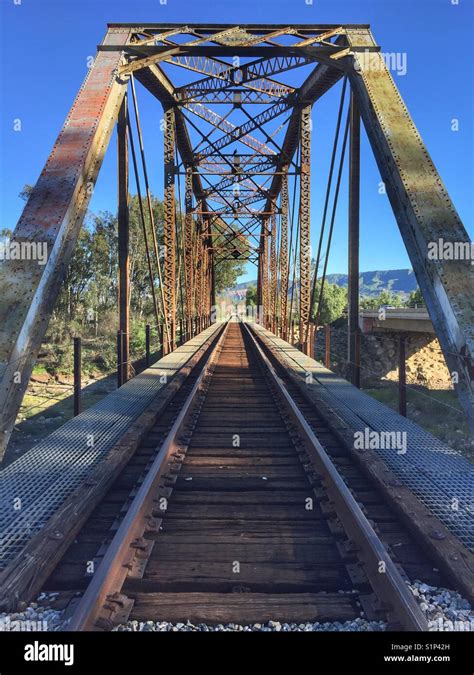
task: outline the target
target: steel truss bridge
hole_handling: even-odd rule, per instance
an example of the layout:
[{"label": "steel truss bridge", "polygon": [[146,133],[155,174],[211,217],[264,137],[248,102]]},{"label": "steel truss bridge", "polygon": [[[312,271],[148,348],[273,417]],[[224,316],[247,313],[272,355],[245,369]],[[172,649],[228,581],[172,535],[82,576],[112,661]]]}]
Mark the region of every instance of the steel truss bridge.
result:
[{"label": "steel truss bridge", "polygon": [[[49,254],[46,266],[19,260],[4,261],[0,269],[0,419],[2,456],[9,438],[79,232],[112,133],[117,127],[118,145],[120,327],[124,336],[124,381],[128,374],[129,306],[130,302],[128,229],[129,175],[135,178],[147,251],[147,263],[157,320],[163,324],[166,352],[174,351],[178,320],[184,321],[187,333],[193,335],[208,325],[211,308],[215,304],[214,271],[223,260],[248,260],[258,267],[258,299],[264,326],[288,340],[289,319],[297,316],[299,349],[308,353],[313,327],[311,309],[319,294],[312,278],[310,253],[311,107],[340,82],[341,96],[316,267],[325,275],[327,260],[322,246],[324,227],[330,242],[346,147],[349,165],[349,329],[348,362],[354,365],[350,380],[357,384],[360,129],[363,122],[407,250],[450,371],[457,374],[456,390],[469,418],[474,421],[473,395],[474,317],[474,271],[469,261],[432,260],[426,255],[430,241],[469,242],[468,235],[383,60],[380,50],[368,25],[251,25],[111,24],[16,227],[13,239],[19,242],[47,242]],[[140,123],[136,82],[163,105],[164,163],[164,252],[159,251],[153,219],[147,161]],[[181,183],[184,187],[183,218],[177,214]],[[337,197],[331,206],[330,187]]]}]

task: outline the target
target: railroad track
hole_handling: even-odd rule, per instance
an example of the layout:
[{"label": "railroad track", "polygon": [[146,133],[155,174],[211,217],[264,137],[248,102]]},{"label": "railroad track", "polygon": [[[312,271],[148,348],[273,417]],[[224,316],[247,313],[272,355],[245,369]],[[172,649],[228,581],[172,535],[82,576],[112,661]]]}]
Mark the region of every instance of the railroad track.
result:
[{"label": "railroad track", "polygon": [[366,474],[355,464],[332,431],[292,382],[276,369],[245,324],[230,322],[141,442],[134,455],[89,517],[42,588],[45,593],[56,593],[57,606],[65,607],[66,630],[108,629],[127,620],[208,623],[250,623],[276,620],[289,622],[354,620],[364,612],[367,618],[387,621],[390,627],[426,631],[426,622],[405,581],[417,579],[441,586],[444,577]]}]

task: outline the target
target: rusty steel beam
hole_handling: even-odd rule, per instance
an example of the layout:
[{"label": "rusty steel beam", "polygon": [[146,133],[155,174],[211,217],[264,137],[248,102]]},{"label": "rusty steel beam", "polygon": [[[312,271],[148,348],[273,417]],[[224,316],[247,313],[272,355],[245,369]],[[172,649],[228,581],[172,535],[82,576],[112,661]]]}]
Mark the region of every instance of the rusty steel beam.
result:
[{"label": "rusty steel beam", "polygon": [[[236,141],[250,145],[249,140],[250,138],[254,144],[250,146],[260,152],[264,151],[270,154],[277,154],[273,150],[260,141],[256,141],[249,136],[249,132],[261,128],[262,125],[288,111],[291,107],[288,102],[285,101],[276,103],[238,127],[236,127],[230,123],[223,120],[217,123],[208,119],[206,120],[221,130],[224,123],[226,128],[230,125],[233,129],[225,128],[227,135],[221,137],[198,152],[200,159]],[[217,118],[220,116],[213,112],[212,117]],[[201,109],[205,107],[200,104],[195,105]],[[186,109],[191,109],[188,104]]]},{"label": "rusty steel beam", "polygon": [[[213,186],[204,190],[204,194],[207,196],[211,194],[215,191],[221,191],[235,184],[241,182],[248,185],[246,172],[243,169],[241,173],[236,172],[230,175],[228,174],[223,174],[230,177],[224,177]],[[265,155],[264,154],[264,159],[253,165],[252,166],[252,171],[256,171],[258,175],[259,170],[265,171],[265,170],[270,169],[275,166],[274,159]],[[216,176],[223,175],[221,172],[216,172]],[[255,184],[251,183],[249,184],[255,189]]]},{"label": "rusty steel beam", "polygon": [[269,189],[269,196],[266,208],[269,208],[271,199],[276,199],[281,189],[282,173],[283,166],[290,165],[299,143],[300,115],[301,107],[312,104],[322,96],[333,86],[337,83],[344,73],[332,66],[320,63],[308,77],[299,90],[295,100],[294,108],[289,120],[279,159],[271,185]]},{"label": "rusty steel beam", "polygon": [[360,115],[354,94],[351,90],[350,105],[350,142],[349,165],[349,193],[348,216],[348,335],[347,356],[349,367],[349,381],[359,388],[360,384],[359,323],[359,279],[360,197]]},{"label": "rusty steel beam", "polygon": [[164,266],[163,281],[165,326],[165,337],[164,341],[165,353],[172,351],[176,348],[176,259],[175,251],[176,247],[175,163],[175,116],[173,108],[168,108],[165,112],[164,135],[164,227],[163,231],[164,251]]},{"label": "rusty steel beam", "polygon": [[[240,127],[237,127],[214,111],[199,103],[190,103],[183,106],[188,110],[218,129],[224,131],[227,135],[208,145],[197,153],[197,157],[201,162],[206,156],[211,155],[221,148],[237,140],[260,153],[265,154],[276,155],[275,151],[270,148],[264,143],[254,138],[248,132],[254,129],[258,128],[258,124],[246,123]],[[281,114],[284,110],[288,108],[288,104],[282,104],[285,109],[278,108],[277,114]]]},{"label": "rusty steel beam", "polygon": [[[4,260],[0,269],[0,459],[4,453],[45,332],[70,260],[104,155],[114,128],[126,88],[126,80],[120,78],[117,73],[122,60],[121,50],[98,54],[69,113],[52,151],[24,209],[13,235],[13,242],[28,242],[47,249],[48,255],[46,264],[40,265],[31,260]],[[130,26],[108,31],[103,44],[116,47],[125,46],[131,34]]]},{"label": "rusty steel beam", "polygon": [[[264,278],[264,303],[266,328],[270,329],[271,296],[271,275],[270,271],[271,263],[271,235],[265,237],[265,255]],[[269,217],[266,217],[266,229],[270,230],[268,225],[269,221]]]},{"label": "rusty steel beam", "polygon": [[[233,58],[237,56],[248,57],[261,57],[268,59],[282,57],[288,57],[292,54],[298,56],[311,51],[312,60],[335,56],[342,57],[342,50],[335,44],[320,46],[313,46],[302,51],[296,47],[275,45],[265,46],[252,46],[236,45],[232,46],[224,45],[204,45],[200,44],[178,45],[174,43],[164,45],[156,46],[149,46],[145,45],[141,48],[136,45],[126,51],[135,53],[139,51],[143,54],[143,58],[131,62],[122,69],[124,73],[138,72],[140,68],[147,67],[156,60],[163,59],[179,53],[184,56],[202,56],[206,57],[225,56]],[[101,51],[113,51],[105,47],[101,47]]]},{"label": "rusty steel beam", "polygon": [[[285,97],[294,92],[294,88],[269,78],[268,75],[287,71],[312,61],[307,56],[285,56],[272,59],[259,59],[253,62],[237,66],[232,66],[226,62],[206,57],[191,57],[190,61],[199,59],[203,64],[199,69],[191,68],[197,72],[205,73],[210,72],[209,76],[178,88],[177,92],[179,97],[193,97],[214,93],[222,93],[230,87],[244,87],[250,90],[246,94],[265,94],[271,97],[278,98]],[[173,56],[167,61],[183,67],[189,67],[187,59],[185,65],[177,61],[184,58]]]},{"label": "rusty steel beam", "polygon": [[307,329],[310,318],[310,264],[311,260],[310,251],[310,194],[311,190],[310,181],[311,139],[311,106],[309,105],[301,110],[300,127],[301,153],[300,198],[300,205],[299,209],[300,219],[300,309],[299,336],[300,348],[307,353]]},{"label": "rusty steel beam", "polygon": [[195,282],[194,286],[195,296],[195,304],[196,314],[198,317],[201,311],[202,289],[202,283],[203,277],[202,273],[203,263],[203,239],[201,235],[202,233],[202,220],[199,218],[198,223],[197,235],[195,243]]},{"label": "rusty steel beam", "polygon": [[271,329],[275,333],[275,328],[277,309],[277,290],[278,286],[277,277],[277,262],[276,239],[277,234],[276,219],[276,214],[274,209],[270,217],[271,225],[270,252],[270,311],[272,324]]},{"label": "rusty steel beam", "polygon": [[470,239],[415,125],[401,97],[380,53],[359,51],[375,46],[375,41],[369,29],[348,29],[347,34],[349,45],[359,49],[352,56],[351,83],[370,142],[409,256],[460,400],[471,423],[474,428],[474,269],[469,260],[441,260],[429,256],[429,247],[441,241],[470,245]]},{"label": "rusty steel beam", "polygon": [[129,178],[128,163],[127,120],[128,115],[127,108],[127,96],[125,96],[119,112],[117,130],[118,181],[118,249],[119,285],[119,329],[123,335],[122,346],[121,383],[125,383],[129,379],[130,373],[130,264],[129,237]]},{"label": "rusty steel beam", "polygon": [[288,211],[289,207],[288,192],[288,176],[285,170],[282,178],[281,191],[281,221],[280,258],[280,309],[282,332],[283,339],[287,341],[288,317],[288,272],[289,268],[288,249]]},{"label": "rusty steel beam", "polygon": [[185,264],[186,294],[186,323],[190,322],[194,313],[193,299],[194,295],[193,291],[194,279],[193,239],[194,222],[192,212],[193,207],[192,204],[193,195],[192,184],[192,172],[191,167],[186,168],[185,187],[185,211],[184,234],[184,260]]},{"label": "rusty steel beam", "polygon": [[186,105],[187,103],[194,102],[204,104],[216,104],[220,105],[224,104],[231,105],[268,105],[272,104],[277,100],[287,100],[289,96],[283,96],[279,99],[264,92],[242,89],[226,89],[222,91],[210,92],[205,94],[190,96],[186,98],[181,97],[179,100],[181,105]]},{"label": "rusty steel beam", "polygon": [[[129,23],[113,22],[107,24],[109,28],[122,28],[126,27],[132,29],[136,33],[148,33],[159,32],[154,38],[154,40],[163,38],[163,33],[167,31],[173,31],[175,34],[182,33],[190,34],[190,30],[194,32],[205,33],[211,36],[215,36],[215,34],[230,28],[230,24],[208,23],[163,23],[159,22],[141,23]],[[291,30],[293,35],[295,31],[299,34],[318,36],[334,30],[339,30],[342,25],[337,23],[331,24],[299,24],[291,23]],[[259,34],[265,36],[277,29],[289,29],[289,24],[253,24],[239,23],[239,28],[246,31]],[[344,29],[352,28],[356,29],[365,28],[369,28],[370,24],[345,24]]]},{"label": "rusty steel beam", "polygon": [[[174,95],[174,87],[160,68],[156,65],[152,65],[147,68],[136,72],[135,77],[147,90],[161,102],[165,110],[173,107],[176,103]],[[175,125],[176,141],[179,153],[183,161],[188,165],[195,166],[196,159],[194,155],[191,142],[186,124],[180,111],[177,107],[175,110]],[[203,187],[199,174],[193,171],[193,188],[196,199],[203,199]]]}]

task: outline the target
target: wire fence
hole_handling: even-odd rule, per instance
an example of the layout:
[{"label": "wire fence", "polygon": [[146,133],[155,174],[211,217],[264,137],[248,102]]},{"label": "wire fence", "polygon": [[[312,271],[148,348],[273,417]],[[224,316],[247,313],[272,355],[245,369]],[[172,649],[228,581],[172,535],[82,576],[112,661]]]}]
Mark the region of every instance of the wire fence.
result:
[{"label": "wire fence", "polygon": [[[17,415],[10,417],[10,423],[14,416],[17,422],[66,401],[70,398],[74,400],[74,414],[81,410],[81,406],[76,399],[81,397],[83,392],[82,381],[82,346],[86,352],[92,352],[98,347],[106,345],[116,352],[113,367],[101,372],[100,379],[92,377],[87,381],[86,388],[93,383],[117,376],[117,385],[121,386],[124,382],[140,373],[151,364],[152,360],[158,360],[163,356],[165,347],[164,334],[164,323],[144,323],[146,344],[145,349],[134,349],[129,345],[128,359],[122,341],[124,337],[133,337],[119,330],[115,343],[111,337],[101,336],[75,337],[71,343],[71,355],[73,354],[75,341],[79,339],[79,358],[74,364],[71,383],[57,381],[51,375],[46,382],[39,378],[40,373],[32,373],[25,394],[28,404],[21,407]],[[207,322],[202,318],[195,317],[193,321],[187,322],[183,320],[178,321],[175,328],[177,346],[183,344],[199,332],[199,325],[203,329]],[[30,352],[8,363],[8,365],[15,365],[34,352]],[[55,367],[54,360],[50,365],[51,369]],[[31,404],[31,398],[39,400]],[[63,378],[72,375],[64,373]],[[41,360],[41,365],[45,366],[45,361]]]},{"label": "wire fence", "polygon": [[[395,380],[382,376],[380,370],[373,369],[362,357],[359,363],[352,362],[343,351],[334,349],[334,334],[341,336],[347,341],[350,335],[356,334],[345,329],[331,326],[331,334],[329,354],[331,359],[331,364],[334,364],[342,375],[346,376],[352,365],[360,368],[361,376],[365,376],[365,382],[375,381],[386,387],[399,390],[399,382]],[[465,421],[465,416],[462,409],[437,397],[430,394],[426,391],[422,391],[419,387],[427,387],[423,384],[408,383],[404,385],[406,391],[413,395],[430,401],[434,406],[438,406],[458,415],[461,421]],[[314,357],[322,357],[326,355],[327,344],[323,331],[318,331],[313,348]],[[397,352],[399,345],[399,340],[393,337],[380,335],[367,335],[358,333],[359,338],[361,338],[360,349],[362,356],[364,338],[371,337],[386,344],[389,342],[395,347],[394,351]],[[442,350],[435,347],[424,347],[435,352],[444,363],[444,354]],[[455,393],[451,383],[448,391]],[[398,364],[393,364],[393,370],[398,370]],[[367,385],[362,388],[373,389],[373,387]],[[437,338],[433,334],[433,339]]]}]

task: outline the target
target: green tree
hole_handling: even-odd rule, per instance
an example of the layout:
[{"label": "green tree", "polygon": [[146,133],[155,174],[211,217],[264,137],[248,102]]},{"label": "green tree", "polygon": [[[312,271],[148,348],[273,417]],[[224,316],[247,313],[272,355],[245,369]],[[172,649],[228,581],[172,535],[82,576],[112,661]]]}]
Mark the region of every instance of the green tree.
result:
[{"label": "green tree", "polygon": [[369,310],[372,309],[377,309],[382,306],[402,307],[404,304],[403,296],[400,295],[388,290],[383,290],[379,295],[371,297],[371,296],[361,298],[360,304],[360,308]]},{"label": "green tree", "polygon": [[426,305],[420,288],[417,288],[417,289],[411,292],[407,301],[407,307],[422,306]]},{"label": "green tree", "polygon": [[215,271],[215,284],[216,294],[227,289],[234,287],[239,277],[243,275],[245,270],[245,262],[241,261],[225,260],[216,264]]},{"label": "green tree", "polygon": [[[325,282],[323,292],[319,317],[319,324],[324,325],[332,323],[341,317],[347,304],[347,289],[336,284]],[[316,285],[315,299],[312,311],[312,317],[314,321],[317,317],[320,292],[322,282],[318,281]]]},{"label": "green tree", "polygon": [[93,278],[94,272],[91,262],[91,244],[92,234],[86,227],[81,228],[73,255],[67,270],[64,282],[59,293],[54,312],[56,319],[61,319],[68,322],[75,320],[79,309],[84,304],[85,296],[89,284]]},{"label": "green tree", "polygon": [[249,285],[251,286],[247,287],[246,294],[246,305],[247,307],[252,306],[256,306],[257,304],[257,287],[254,285]]},{"label": "green tree", "polygon": [[29,184],[25,184],[23,188],[19,194],[19,196],[24,202],[28,201],[34,186],[33,186]]},{"label": "green tree", "polygon": [[[101,318],[108,312],[115,311],[117,306],[118,286],[117,282],[118,266],[118,225],[116,216],[108,211],[95,214],[88,213],[85,224],[81,230],[56,306],[55,315],[59,321],[60,317],[69,322],[77,320],[85,323],[90,315]],[[147,259],[145,239],[139,201],[137,195],[131,195],[129,203],[130,292],[132,316],[141,321],[148,320],[153,321],[154,309]],[[243,242],[239,240],[229,246],[230,256],[235,253],[235,259],[225,260],[217,264],[215,270],[216,292],[234,286],[239,276],[243,274],[246,262],[237,256],[244,250]],[[164,206],[162,201],[152,196],[152,211],[161,269],[163,269],[164,256],[163,245]],[[160,305],[159,278],[154,249],[150,218],[146,203],[143,210],[152,266],[156,296]],[[183,264],[177,259],[178,289],[178,305],[183,300],[185,286]],[[177,206],[177,244],[181,246],[181,211]],[[31,189],[26,185],[23,191],[26,199]]]}]

